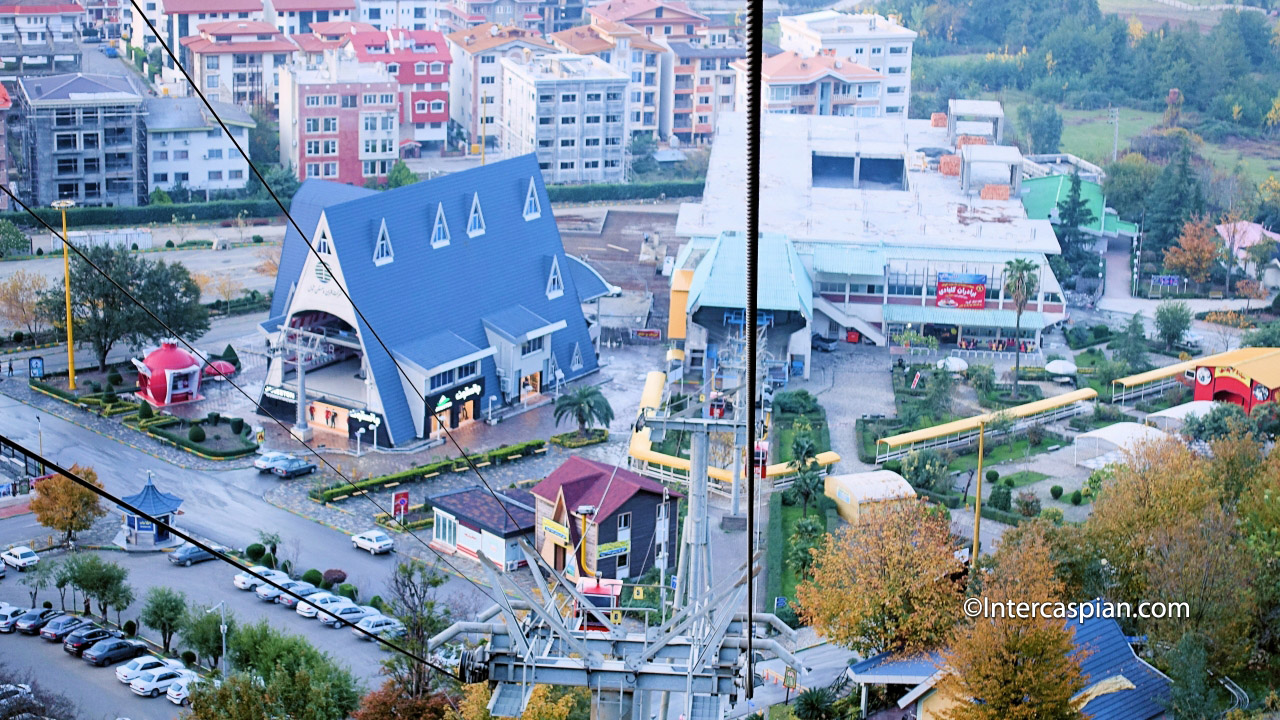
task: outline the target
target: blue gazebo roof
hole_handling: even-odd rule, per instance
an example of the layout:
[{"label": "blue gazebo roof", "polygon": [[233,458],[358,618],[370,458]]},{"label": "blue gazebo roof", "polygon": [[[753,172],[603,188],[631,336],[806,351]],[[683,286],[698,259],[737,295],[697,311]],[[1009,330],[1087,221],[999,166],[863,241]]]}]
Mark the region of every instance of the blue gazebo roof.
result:
[{"label": "blue gazebo roof", "polygon": [[183,503],[182,499],[175,495],[163,492],[157,489],[149,477],[140,493],[124,497],[123,500],[140,511],[154,517],[174,512]]}]

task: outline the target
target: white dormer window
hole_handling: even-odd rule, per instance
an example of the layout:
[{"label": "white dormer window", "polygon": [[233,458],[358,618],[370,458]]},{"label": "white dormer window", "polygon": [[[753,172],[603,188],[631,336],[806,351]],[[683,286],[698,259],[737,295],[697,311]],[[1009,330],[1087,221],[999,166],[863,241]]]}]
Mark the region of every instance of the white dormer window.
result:
[{"label": "white dormer window", "polygon": [[385,221],[383,218],[380,228],[377,241],[374,252],[373,259],[375,266],[380,266],[389,263],[393,261],[393,251]]},{"label": "white dormer window", "polygon": [[332,254],[331,242],[329,237],[327,228],[322,228],[314,244],[316,253],[328,254]]},{"label": "white dormer window", "polygon": [[581,370],[584,366],[583,358],[579,344],[575,343],[570,365],[572,371],[576,371]]},{"label": "white dormer window", "polygon": [[433,248],[440,248],[448,245],[450,240],[450,235],[442,203],[438,205],[433,227],[431,238],[431,244]]},{"label": "white dormer window", "polygon": [[467,228],[467,232],[468,236],[473,238],[484,234],[485,230],[485,224],[479,200],[478,193],[474,193]]},{"label": "white dormer window", "polygon": [[427,112],[428,105],[427,101],[423,100],[416,101],[415,108],[416,112],[421,113]]},{"label": "white dormer window", "polygon": [[557,256],[552,256],[552,261],[551,268],[546,288],[546,295],[549,300],[558,298],[562,296],[564,292],[564,287]]},{"label": "white dormer window", "polygon": [[538,198],[534,180],[531,176],[524,204],[523,212],[523,216],[526,221],[530,221],[540,217],[540,204]]},{"label": "white dormer window", "polygon": [[396,63],[391,63],[387,65],[387,69],[388,73],[393,75],[398,74],[399,69],[399,65]]},{"label": "white dormer window", "polygon": [[424,62],[419,62],[415,64],[415,74],[426,74],[428,65]]},{"label": "white dormer window", "polygon": [[443,63],[439,62],[432,62],[430,65],[430,72],[433,74],[439,74],[443,72],[444,67]]}]

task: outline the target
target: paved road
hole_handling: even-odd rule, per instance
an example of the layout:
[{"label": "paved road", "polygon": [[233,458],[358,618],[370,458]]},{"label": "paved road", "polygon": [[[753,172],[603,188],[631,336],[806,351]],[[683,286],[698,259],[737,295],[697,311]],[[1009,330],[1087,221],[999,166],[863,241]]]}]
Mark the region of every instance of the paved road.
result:
[{"label": "paved road", "polygon": [[4,519],[0,519],[0,547],[7,547],[11,544],[25,543],[35,538],[48,536],[53,533],[36,521],[34,513],[27,513]]},{"label": "paved road", "polygon": [[[149,588],[159,586],[175,587],[186,593],[190,602],[211,605],[223,600],[241,623],[254,622],[265,618],[281,631],[304,635],[311,643],[344,664],[369,688],[376,686],[380,662],[387,655],[373,643],[358,640],[347,629],[332,629],[281,606],[260,601],[254,593],[237,590],[231,583],[232,571],[214,560],[187,568],[173,566],[160,554],[101,553],[104,558],[129,569],[129,581],[139,599],[122,617],[136,619]],[[114,717],[127,717],[137,720],[176,718],[177,707],[163,699],[148,699],[135,696],[117,681],[109,668],[95,668],[76,660],[62,651],[59,645],[28,636],[0,635],[0,653],[7,665],[47,681],[58,680],[50,687],[66,694],[81,708],[81,718]],[[13,571],[0,585],[0,600],[17,605],[29,605],[27,590],[16,581],[22,576]],[[57,591],[50,589],[41,593],[37,602],[50,601],[57,607],[60,601]]]}]

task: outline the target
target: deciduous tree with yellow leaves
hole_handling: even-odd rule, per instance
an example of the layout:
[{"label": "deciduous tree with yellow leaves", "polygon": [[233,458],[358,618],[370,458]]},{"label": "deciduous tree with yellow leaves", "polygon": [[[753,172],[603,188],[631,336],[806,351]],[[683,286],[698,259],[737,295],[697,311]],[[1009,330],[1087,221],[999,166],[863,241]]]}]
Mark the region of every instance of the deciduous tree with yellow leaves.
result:
[{"label": "deciduous tree with yellow leaves", "polygon": [[[56,474],[40,481],[30,505],[39,522],[46,527],[64,533],[67,541],[73,539],[75,533],[89,529],[97,519],[105,515],[107,511],[100,503],[99,496],[63,475]],[[76,464],[69,469],[72,473],[97,487],[102,487],[93,468]]]}]

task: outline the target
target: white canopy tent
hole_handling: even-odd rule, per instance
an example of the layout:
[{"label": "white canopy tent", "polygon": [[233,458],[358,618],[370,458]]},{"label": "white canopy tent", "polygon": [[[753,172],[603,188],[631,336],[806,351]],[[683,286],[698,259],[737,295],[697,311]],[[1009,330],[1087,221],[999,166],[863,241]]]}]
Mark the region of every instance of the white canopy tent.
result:
[{"label": "white canopy tent", "polygon": [[[1078,435],[1074,444],[1074,464],[1082,466],[1097,469],[1111,463],[1123,461],[1125,452],[1130,451],[1142,443],[1156,441],[1169,437],[1168,433],[1154,427],[1134,422],[1121,422]],[[1095,454],[1082,460],[1078,454],[1082,445],[1093,448]]]},{"label": "white canopy tent", "polygon": [[1211,410],[1216,403],[1210,400],[1192,401],[1150,414],[1146,419],[1148,424],[1166,431],[1176,431],[1181,429],[1187,418],[1193,415],[1198,416],[1204,416]]}]

